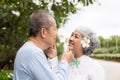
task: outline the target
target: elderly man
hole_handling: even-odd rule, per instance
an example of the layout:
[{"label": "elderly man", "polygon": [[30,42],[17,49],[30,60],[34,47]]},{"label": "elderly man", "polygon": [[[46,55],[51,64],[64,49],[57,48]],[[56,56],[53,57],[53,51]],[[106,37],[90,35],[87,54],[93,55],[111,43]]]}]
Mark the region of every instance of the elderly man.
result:
[{"label": "elderly man", "polygon": [[53,48],[51,49],[56,50],[52,46],[55,44],[56,36],[57,35],[56,22],[52,14],[46,11],[42,10],[37,10],[30,16],[29,37],[28,41],[26,41],[23,45],[18,51],[15,59],[14,68],[14,73],[13,80],[65,80],[67,75],[68,70],[67,68],[69,63],[72,61],[73,57],[73,56],[70,50],[69,49],[64,52],[61,59],[60,64],[59,62],[58,67],[56,71],[57,72],[53,72],[50,65],[49,64],[48,58],[53,59],[55,54],[46,54],[45,55],[44,50],[52,47]]}]

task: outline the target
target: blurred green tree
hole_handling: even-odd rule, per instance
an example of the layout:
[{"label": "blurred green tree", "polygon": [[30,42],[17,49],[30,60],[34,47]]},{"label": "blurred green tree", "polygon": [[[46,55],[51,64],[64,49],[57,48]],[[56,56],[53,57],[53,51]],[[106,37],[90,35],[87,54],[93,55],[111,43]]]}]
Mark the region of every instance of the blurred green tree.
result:
[{"label": "blurred green tree", "polygon": [[[28,20],[31,13],[35,10],[40,9],[44,9],[53,12],[55,16],[57,23],[57,28],[59,28],[61,24],[64,24],[67,20],[68,15],[76,13],[78,9],[76,6],[81,3],[81,5],[86,6],[87,6],[94,3],[92,2],[95,2],[95,0],[1,0],[0,3],[0,69],[2,69],[6,66],[11,69],[12,69],[13,64],[14,60],[15,54],[19,47],[27,40],[28,32]],[[61,43],[60,42],[58,37],[57,43],[61,46],[56,47],[58,48],[58,52],[59,54],[62,50],[59,49],[63,49],[63,44]]]}]

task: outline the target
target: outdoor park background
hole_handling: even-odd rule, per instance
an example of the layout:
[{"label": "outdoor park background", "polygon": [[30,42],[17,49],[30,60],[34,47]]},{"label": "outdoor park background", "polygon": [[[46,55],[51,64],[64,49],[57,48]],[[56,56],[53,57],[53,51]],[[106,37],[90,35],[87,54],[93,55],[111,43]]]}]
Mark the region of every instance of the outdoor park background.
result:
[{"label": "outdoor park background", "polygon": [[65,50],[69,36],[74,29],[80,25],[86,26],[89,27],[96,32],[101,42],[100,48],[95,51],[93,55],[90,56],[94,58],[105,68],[106,76],[107,74],[107,79],[105,80],[120,80],[120,30],[120,4],[119,6],[120,2],[119,0],[95,0],[97,1],[91,0],[67,0],[57,0],[53,1],[45,0],[25,0],[27,1],[21,0],[22,1],[16,0],[10,0],[12,1],[6,0],[0,0],[0,80],[12,80],[12,78],[14,59],[17,51],[20,47],[27,39],[28,35],[27,30],[28,32],[28,22],[29,16],[34,10],[39,9],[45,9],[53,12],[55,16],[57,22],[58,34],[57,42],[58,56]]}]

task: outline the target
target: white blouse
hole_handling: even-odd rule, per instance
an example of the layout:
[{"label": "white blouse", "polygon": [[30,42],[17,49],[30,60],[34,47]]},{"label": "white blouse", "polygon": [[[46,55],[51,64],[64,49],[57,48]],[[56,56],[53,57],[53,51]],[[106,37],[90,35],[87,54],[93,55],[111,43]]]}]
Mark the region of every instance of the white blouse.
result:
[{"label": "white blouse", "polygon": [[70,63],[69,67],[69,71],[67,80],[105,80],[105,73],[103,67],[96,61],[88,56],[84,55],[79,58],[75,59]]}]

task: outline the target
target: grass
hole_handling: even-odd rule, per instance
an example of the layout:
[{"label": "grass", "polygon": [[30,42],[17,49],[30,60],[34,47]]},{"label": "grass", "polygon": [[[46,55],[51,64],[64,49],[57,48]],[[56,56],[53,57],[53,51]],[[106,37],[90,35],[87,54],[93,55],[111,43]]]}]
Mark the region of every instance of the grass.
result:
[{"label": "grass", "polygon": [[0,80],[12,80],[13,75],[13,71],[11,70],[0,70]]}]

